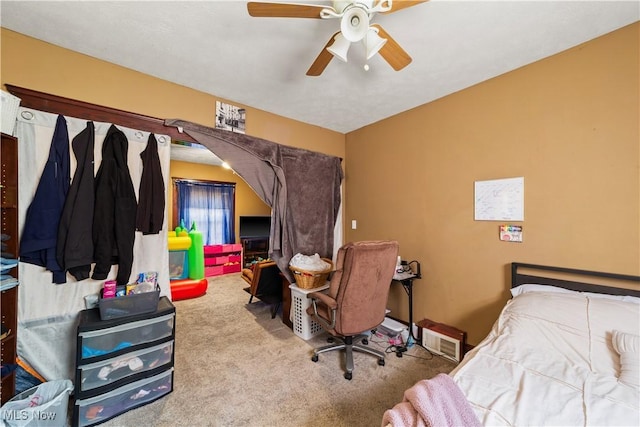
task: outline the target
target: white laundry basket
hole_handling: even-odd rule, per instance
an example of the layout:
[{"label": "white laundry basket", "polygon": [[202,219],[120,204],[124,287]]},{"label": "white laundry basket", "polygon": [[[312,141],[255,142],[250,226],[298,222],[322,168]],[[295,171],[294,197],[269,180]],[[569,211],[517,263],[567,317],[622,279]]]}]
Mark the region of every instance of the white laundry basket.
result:
[{"label": "white laundry basket", "polygon": [[69,397],[73,389],[73,384],[69,379],[46,382],[31,388],[15,396],[4,404],[0,410],[3,424],[12,427],[63,427],[68,425],[67,417]]},{"label": "white laundry basket", "polygon": [[312,289],[300,289],[297,285],[293,284],[289,286],[291,290],[291,305],[293,329],[294,333],[305,340],[309,340],[314,336],[324,331],[320,324],[318,323],[309,316],[306,311],[311,304],[311,300],[306,297],[309,293],[321,291],[328,289],[329,285],[326,285]]}]

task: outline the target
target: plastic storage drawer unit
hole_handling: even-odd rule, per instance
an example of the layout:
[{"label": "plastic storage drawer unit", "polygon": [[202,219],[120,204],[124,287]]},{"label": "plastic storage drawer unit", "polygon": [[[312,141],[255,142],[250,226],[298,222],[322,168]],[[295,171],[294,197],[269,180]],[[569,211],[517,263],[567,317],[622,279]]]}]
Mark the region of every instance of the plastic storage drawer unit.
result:
[{"label": "plastic storage drawer unit", "polygon": [[77,343],[73,416],[72,426],[89,426],[102,423],[127,411],[147,404],[173,391],[173,370],[175,350],[175,308],[165,295],[158,300],[158,308],[151,313],[106,320],[101,319],[99,308],[80,311],[77,333]]}]

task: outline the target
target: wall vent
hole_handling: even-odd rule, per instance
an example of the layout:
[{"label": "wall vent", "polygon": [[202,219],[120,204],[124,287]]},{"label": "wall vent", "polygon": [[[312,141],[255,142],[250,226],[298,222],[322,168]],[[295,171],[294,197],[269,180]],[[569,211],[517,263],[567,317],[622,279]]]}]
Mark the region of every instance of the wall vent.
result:
[{"label": "wall vent", "polygon": [[422,345],[430,351],[456,362],[460,362],[462,357],[462,342],[459,340],[448,336],[427,328],[422,328]]}]

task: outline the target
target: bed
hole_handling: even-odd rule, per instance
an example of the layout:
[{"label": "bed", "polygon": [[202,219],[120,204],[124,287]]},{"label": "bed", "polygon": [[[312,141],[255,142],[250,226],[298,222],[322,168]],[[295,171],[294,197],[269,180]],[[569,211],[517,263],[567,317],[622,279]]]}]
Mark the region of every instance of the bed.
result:
[{"label": "bed", "polygon": [[[531,426],[640,425],[640,277],[519,263],[512,263],[512,298],[506,304],[487,337],[464,357],[463,361],[447,376],[421,381],[405,392],[404,402],[385,412],[382,424],[398,427],[413,415],[424,425],[447,424],[474,424],[459,417],[467,411],[474,414],[477,424]],[[449,397],[434,399],[438,389],[445,390],[448,381],[452,384]],[[450,414],[427,413],[441,410],[446,412],[448,407]],[[407,416],[407,404],[416,412]],[[435,405],[430,399],[441,400]]]}]

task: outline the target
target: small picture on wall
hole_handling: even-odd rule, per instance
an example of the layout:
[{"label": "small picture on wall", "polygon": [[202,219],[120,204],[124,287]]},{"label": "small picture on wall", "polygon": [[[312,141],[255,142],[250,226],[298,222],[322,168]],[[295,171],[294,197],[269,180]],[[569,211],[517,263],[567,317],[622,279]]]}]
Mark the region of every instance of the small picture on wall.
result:
[{"label": "small picture on wall", "polygon": [[216,116],[215,127],[221,129],[244,134],[245,132],[245,126],[246,110],[242,108],[233,105],[220,102],[221,101],[216,101]]},{"label": "small picture on wall", "polygon": [[500,241],[515,242],[521,243],[523,241],[522,236],[522,226],[510,225],[506,224],[504,225],[500,225],[499,229],[500,233]]}]

